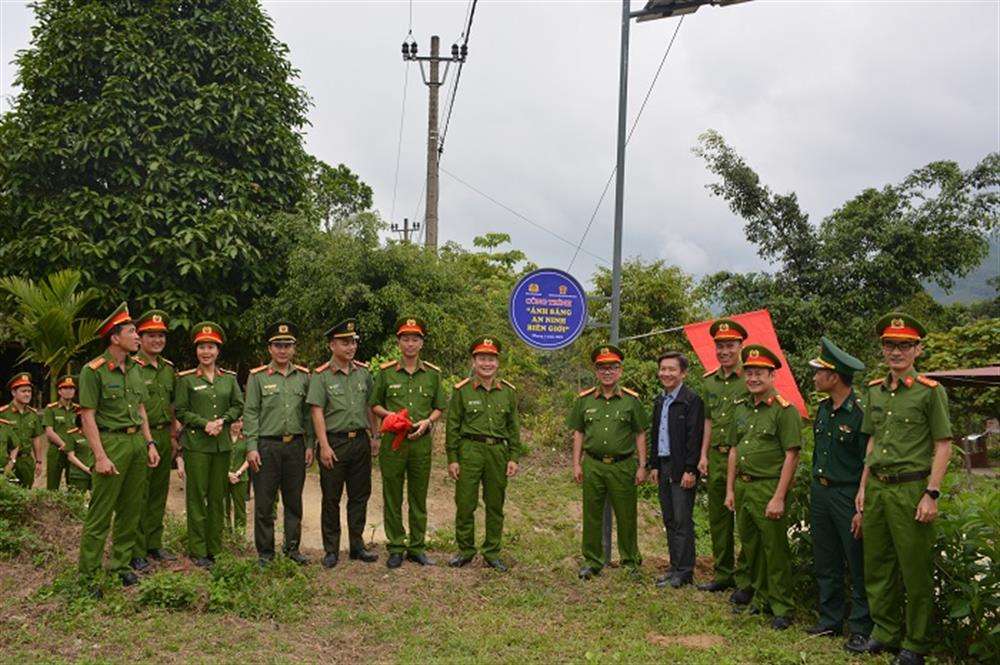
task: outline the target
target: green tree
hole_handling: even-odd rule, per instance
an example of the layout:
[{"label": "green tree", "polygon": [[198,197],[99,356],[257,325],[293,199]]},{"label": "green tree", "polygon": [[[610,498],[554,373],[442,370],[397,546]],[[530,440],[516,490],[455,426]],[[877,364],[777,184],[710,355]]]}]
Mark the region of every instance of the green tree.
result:
[{"label": "green tree", "polygon": [[286,58],[287,48],[273,37],[272,24],[255,0],[216,2],[161,0],[41,0],[34,5],[37,19],[30,48],[17,54],[19,94],[0,126],[0,271],[38,279],[54,269],[79,269],[85,285],[98,286],[103,307],[127,299],[135,311],[154,306],[170,311],[174,325],[182,329],[202,318],[210,318],[233,330],[241,312],[284,281],[287,255],[300,230],[297,220],[308,188],[310,162],[302,147],[301,129],[306,124],[307,96],[293,83],[296,73]]},{"label": "green tree", "polygon": [[366,184],[344,164],[340,164],[335,168],[320,160],[313,160],[309,176],[309,200],[324,229],[334,230],[337,224],[370,209],[373,202],[373,190]]},{"label": "green tree", "polygon": [[34,362],[44,365],[48,371],[51,400],[56,399],[56,385],[60,376],[72,370],[71,363],[96,336],[100,320],[79,317],[87,304],[99,296],[95,288],[80,290],[81,276],[78,271],[64,270],[52,274],[38,283],[28,279],[13,277],[0,278],[0,288],[9,293],[15,301],[16,313],[9,321],[17,337],[25,346],[18,362]]}]

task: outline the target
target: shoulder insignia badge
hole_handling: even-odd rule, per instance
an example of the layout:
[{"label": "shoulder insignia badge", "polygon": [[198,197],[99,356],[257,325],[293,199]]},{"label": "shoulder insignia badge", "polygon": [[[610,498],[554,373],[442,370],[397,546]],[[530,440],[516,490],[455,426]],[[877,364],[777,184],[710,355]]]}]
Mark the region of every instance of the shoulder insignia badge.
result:
[{"label": "shoulder insignia badge", "polygon": [[266,364],[251,369],[249,370],[250,374],[256,374],[267,369],[268,364],[267,366]]},{"label": "shoulder insignia badge", "polygon": [[33,413],[37,413],[37,409],[29,405],[29,406],[26,407],[29,411]]},{"label": "shoulder insignia badge", "polygon": [[505,379],[500,379],[501,383],[506,385],[513,390],[517,390],[516,386],[510,382]]},{"label": "shoulder insignia badge", "polygon": [[369,367],[368,363],[362,362],[363,361],[354,360],[353,363],[354,367],[362,368],[366,369]]},{"label": "shoulder insignia badge", "polygon": [[137,355],[133,356],[132,355],[132,360],[141,366],[144,367],[147,365],[146,361]]},{"label": "shoulder insignia badge", "polygon": [[299,371],[305,373],[310,373],[310,371],[308,367],[301,365],[293,364],[293,367]]},{"label": "shoulder insignia badge", "polygon": [[172,367],[175,366],[173,362],[166,358],[160,357],[159,360],[160,360],[168,365]]},{"label": "shoulder insignia badge", "polygon": [[106,361],[106,360],[103,356],[99,356],[88,363],[87,365],[90,369],[95,370],[99,369]]},{"label": "shoulder insignia badge", "polygon": [[461,381],[453,385],[455,389],[459,389],[461,388],[468,383],[471,379],[470,378],[466,378]]},{"label": "shoulder insignia badge", "polygon": [[939,385],[939,382],[933,379],[923,376],[918,376],[917,381],[929,387],[935,387]]},{"label": "shoulder insignia badge", "polygon": [[5,406],[0,407],[0,413],[4,412],[8,410],[10,406],[9,402],[8,404],[4,405]]},{"label": "shoulder insignia badge", "polygon": [[775,397],[777,402],[784,408],[788,408],[791,404],[788,400],[781,395],[776,393]]},{"label": "shoulder insignia badge", "polygon": [[626,387],[621,387],[622,392],[632,396],[632,397],[639,398],[639,394],[638,392]]},{"label": "shoulder insignia badge", "polygon": [[186,370],[182,371],[177,374],[178,377],[182,377],[187,376],[193,374],[197,371],[197,368],[193,368]]},{"label": "shoulder insignia badge", "polygon": [[227,374],[235,376],[238,374],[235,371],[220,367],[219,366],[218,370],[224,374]]},{"label": "shoulder insignia badge", "polygon": [[316,373],[320,373],[324,371],[329,368],[330,364],[331,363],[327,362],[317,367],[313,370]]},{"label": "shoulder insignia badge", "polygon": [[579,397],[584,397],[596,391],[597,387],[591,387],[579,393],[578,394]]},{"label": "shoulder insignia badge", "polygon": [[706,378],[714,374],[719,371],[720,368],[714,368],[716,369],[709,370],[703,373],[703,378]]},{"label": "shoulder insignia badge", "polygon": [[395,365],[396,365],[398,361],[394,360],[391,361],[388,361],[379,365],[380,370],[381,369],[386,369]]},{"label": "shoulder insignia badge", "polygon": [[0,419],[0,425],[12,425],[15,424],[11,421],[1,418]]},{"label": "shoulder insignia badge", "polygon": [[67,430],[67,434],[72,434],[81,433],[81,428],[79,427],[74,427]]},{"label": "shoulder insignia badge", "polygon": [[869,387],[870,386],[875,386],[881,384],[885,379],[885,377],[882,377],[875,379],[868,382]]},{"label": "shoulder insignia badge", "polygon": [[54,408],[58,406],[58,401],[48,403],[45,407],[46,408]]},{"label": "shoulder insignia badge", "polygon": [[423,361],[423,364],[439,372],[441,372],[441,368],[427,361]]}]

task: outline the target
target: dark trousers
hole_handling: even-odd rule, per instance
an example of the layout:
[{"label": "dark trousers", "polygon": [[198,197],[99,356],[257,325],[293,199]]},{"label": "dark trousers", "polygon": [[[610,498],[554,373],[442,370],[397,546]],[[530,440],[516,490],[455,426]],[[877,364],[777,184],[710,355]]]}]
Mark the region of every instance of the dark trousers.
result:
[{"label": "dark trousers", "polygon": [[[324,551],[329,554],[339,552],[341,528],[340,523],[340,500],[346,484],[347,498],[347,522],[350,552],[364,549],[363,531],[365,526],[367,502],[371,493],[371,449],[368,437],[362,435],[352,439],[338,439],[331,436],[330,444],[337,459],[332,470],[320,465],[320,481],[322,493],[321,524]],[[259,496],[257,501],[264,500]]]},{"label": "dark trousers", "polygon": [[274,531],[276,498],[279,488],[282,498],[284,525],[284,553],[298,552],[301,538],[301,527],[303,511],[302,495],[306,472],[304,451],[306,446],[301,436],[286,445],[279,439],[260,437],[258,444],[258,451],[261,458],[261,468],[252,477],[255,498],[254,509],[254,539],[257,552],[260,557],[273,558],[275,551]]},{"label": "dark trousers", "polygon": [[695,560],[695,540],[693,516],[696,488],[684,489],[677,483],[671,482],[669,457],[658,457],[658,491],[663,523],[666,533],[672,576],[687,579],[693,579]]}]

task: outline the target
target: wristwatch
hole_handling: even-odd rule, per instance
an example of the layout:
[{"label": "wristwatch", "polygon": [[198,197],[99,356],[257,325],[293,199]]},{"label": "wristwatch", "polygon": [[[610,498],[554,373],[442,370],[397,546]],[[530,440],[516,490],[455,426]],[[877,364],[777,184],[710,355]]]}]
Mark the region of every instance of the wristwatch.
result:
[{"label": "wristwatch", "polygon": [[940,497],[941,491],[928,488],[924,490],[924,494],[936,501]]},{"label": "wristwatch", "polygon": [[154,440],[150,440],[146,442],[147,447],[152,447],[156,445],[156,441]]}]

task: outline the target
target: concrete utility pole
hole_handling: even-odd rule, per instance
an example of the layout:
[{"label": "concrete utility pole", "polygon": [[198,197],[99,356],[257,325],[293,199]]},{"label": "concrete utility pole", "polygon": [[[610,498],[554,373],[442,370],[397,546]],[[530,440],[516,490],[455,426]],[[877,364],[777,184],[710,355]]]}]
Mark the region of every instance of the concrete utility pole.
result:
[{"label": "concrete utility pole", "polygon": [[401,234],[403,242],[408,243],[412,234],[419,230],[421,226],[420,222],[415,222],[411,224],[407,218],[404,218],[402,226],[395,223],[391,223],[391,231]]},{"label": "concrete utility pole", "polygon": [[[439,122],[438,118],[439,98],[439,90],[446,78],[449,65],[453,62],[464,62],[467,55],[467,45],[452,44],[450,57],[441,58],[440,53],[440,37],[435,35],[431,37],[431,56],[417,56],[417,43],[413,41],[403,42],[402,49],[404,60],[417,61],[421,64],[421,75],[429,90],[425,220],[425,246],[436,249],[438,241],[438,194],[439,172],[438,166],[439,156]],[[440,65],[441,61],[445,62],[445,71],[441,76]],[[429,63],[428,72],[423,69],[423,62]]]}]

